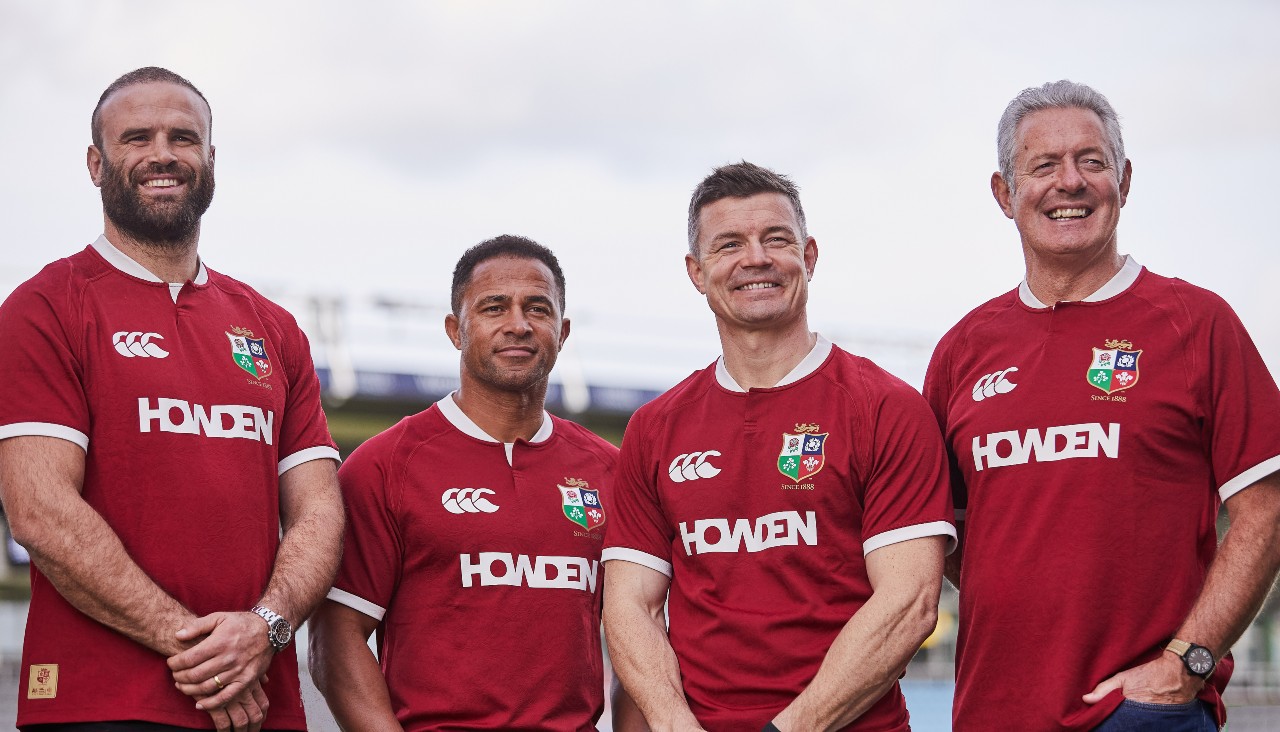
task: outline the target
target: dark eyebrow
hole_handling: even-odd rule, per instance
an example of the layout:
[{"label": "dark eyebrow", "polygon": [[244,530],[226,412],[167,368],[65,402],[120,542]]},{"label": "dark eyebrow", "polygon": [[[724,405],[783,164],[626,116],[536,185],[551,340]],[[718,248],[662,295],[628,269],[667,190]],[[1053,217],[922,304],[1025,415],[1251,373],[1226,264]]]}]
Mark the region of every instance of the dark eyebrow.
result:
[{"label": "dark eyebrow", "polygon": [[511,301],[510,295],[494,294],[482,298],[477,302],[477,306],[482,306],[490,304],[505,304]]},{"label": "dark eyebrow", "polygon": [[543,295],[532,295],[524,298],[524,304],[541,304],[549,306],[553,311],[555,308],[555,304],[550,297]]},{"label": "dark eyebrow", "polygon": [[[173,128],[169,130],[170,136],[184,136],[202,142],[203,138],[200,133],[195,130],[186,128]],[[155,133],[155,128],[136,127],[125,129],[120,135],[120,139],[125,139],[140,134],[150,135]]]}]

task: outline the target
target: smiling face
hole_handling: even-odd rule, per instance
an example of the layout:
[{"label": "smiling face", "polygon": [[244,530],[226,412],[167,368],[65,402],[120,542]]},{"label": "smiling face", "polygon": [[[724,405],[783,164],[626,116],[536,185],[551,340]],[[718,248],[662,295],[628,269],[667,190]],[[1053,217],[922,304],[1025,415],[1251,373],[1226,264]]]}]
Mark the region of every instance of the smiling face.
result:
[{"label": "smiling face", "polygon": [[[1012,190],[998,173],[992,176],[992,191],[1005,215],[1015,220],[1027,258],[1083,258],[1090,261],[1109,255],[1116,256],[1116,232],[1120,211],[1126,201],[1131,175],[1130,162],[1112,160],[1102,122],[1094,111],[1076,108],[1051,108],[1029,113],[1018,125],[1015,143]],[[1117,165],[1123,165],[1122,174],[1117,176]]]},{"label": "smiling face", "polygon": [[559,295],[551,270],[539,260],[499,255],[476,265],[463,291],[458,314],[446,316],[446,331],[456,347],[461,351],[463,388],[468,390],[468,385],[510,392],[525,392],[537,388],[545,389],[548,376],[569,333],[569,320],[563,318],[558,305]]},{"label": "smiling face", "polygon": [[805,327],[808,282],[816,266],[817,248],[815,240],[804,236],[795,211],[787,197],[778,193],[762,193],[743,198],[723,198],[703,206],[699,214],[698,256],[686,255],[688,274],[696,288],[705,295],[719,326],[750,330],[783,330],[798,324]]},{"label": "smiling face", "polygon": [[195,92],[181,85],[165,82],[135,84],[119,90],[105,101],[98,116],[103,147],[90,146],[87,161],[93,183],[100,187],[107,223],[132,239],[156,245],[185,244],[198,230],[200,219],[209,206],[214,192],[213,161],[215,152],[209,141],[210,119],[207,105]]}]

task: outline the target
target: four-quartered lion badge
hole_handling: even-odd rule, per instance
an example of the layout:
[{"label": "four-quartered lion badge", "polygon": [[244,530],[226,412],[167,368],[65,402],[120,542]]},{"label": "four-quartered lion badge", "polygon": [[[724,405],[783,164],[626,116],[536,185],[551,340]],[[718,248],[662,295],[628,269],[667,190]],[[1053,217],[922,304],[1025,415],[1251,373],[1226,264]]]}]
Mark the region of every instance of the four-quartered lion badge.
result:
[{"label": "four-quartered lion badge", "polygon": [[588,481],[575,478],[566,478],[563,485],[557,485],[562,497],[562,507],[565,517],[588,531],[598,528],[605,522],[605,512],[601,503],[598,490],[589,488]]},{"label": "four-quartered lion badge", "polygon": [[819,433],[817,424],[796,424],[794,433],[783,433],[783,442],[782,449],[778,457],[778,468],[781,473],[795,481],[804,480],[819,472],[825,465],[824,445],[829,433]]},{"label": "four-quartered lion badge", "polygon": [[1129,340],[1117,340],[1109,339],[1104,342],[1104,348],[1092,347],[1093,357],[1086,374],[1089,384],[1109,394],[1131,388],[1139,381],[1139,359],[1143,351],[1135,348]]},{"label": "four-quartered lion badge", "polygon": [[257,380],[263,380],[270,376],[272,369],[271,359],[268,353],[265,338],[255,338],[251,330],[244,328],[232,326],[231,331],[225,333],[230,342],[232,360],[239,367]]}]

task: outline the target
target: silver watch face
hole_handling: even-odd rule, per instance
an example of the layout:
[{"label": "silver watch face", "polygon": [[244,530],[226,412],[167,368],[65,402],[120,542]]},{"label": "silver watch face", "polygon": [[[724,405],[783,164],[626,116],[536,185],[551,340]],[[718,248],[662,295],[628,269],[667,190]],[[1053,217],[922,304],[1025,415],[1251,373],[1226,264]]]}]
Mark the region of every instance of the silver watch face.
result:
[{"label": "silver watch face", "polygon": [[1189,670],[1198,676],[1205,677],[1211,673],[1214,667],[1214,660],[1212,655],[1208,649],[1200,646],[1194,646],[1184,655],[1184,660]]}]

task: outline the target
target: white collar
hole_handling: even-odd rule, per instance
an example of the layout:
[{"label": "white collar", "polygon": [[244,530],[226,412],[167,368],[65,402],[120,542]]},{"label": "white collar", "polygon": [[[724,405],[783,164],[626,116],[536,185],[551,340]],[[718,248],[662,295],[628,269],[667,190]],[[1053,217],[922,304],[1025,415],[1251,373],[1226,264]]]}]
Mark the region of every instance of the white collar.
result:
[{"label": "white collar", "polygon": [[[471,420],[457,405],[452,392],[438,401],[436,405],[444,416],[455,428],[471,437],[485,441],[497,443],[499,441],[488,434]],[[552,435],[553,423],[549,414],[544,409],[542,425],[529,442],[534,443],[544,442]],[[509,446],[513,443],[504,443]]]},{"label": "white collar", "polygon": [[[1123,266],[1111,279],[1095,292],[1080,301],[1085,302],[1099,302],[1114,297],[1127,289],[1135,282],[1141,271],[1142,267],[1131,255],[1126,255]],[[1018,291],[1021,301],[1028,307],[1039,309],[1044,309],[1050,306],[1040,301],[1031,291],[1025,279],[1019,285]]]},{"label": "white collar", "polygon": [[[818,333],[815,345],[804,359],[776,384],[773,388],[785,386],[795,382],[807,376],[817,370],[827,358],[832,348],[832,343]],[[723,355],[717,360],[715,374],[718,383],[725,389],[735,392],[746,392],[734,379],[725,368]]]},{"label": "white collar", "polygon": [[[113,245],[103,234],[98,237],[92,244],[93,248],[114,267],[125,273],[145,281],[158,283],[163,281]],[[198,272],[192,282],[197,285],[205,285],[208,280],[208,273],[202,261],[198,261]],[[185,283],[168,283],[181,285]]]}]

